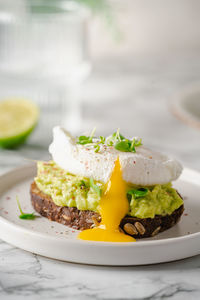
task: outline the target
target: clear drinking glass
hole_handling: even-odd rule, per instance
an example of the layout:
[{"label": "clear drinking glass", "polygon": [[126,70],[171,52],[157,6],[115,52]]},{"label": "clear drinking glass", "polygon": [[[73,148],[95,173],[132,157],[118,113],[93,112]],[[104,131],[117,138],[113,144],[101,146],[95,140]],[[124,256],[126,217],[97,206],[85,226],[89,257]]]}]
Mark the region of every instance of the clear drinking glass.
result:
[{"label": "clear drinking glass", "polygon": [[51,136],[51,128],[57,124],[61,124],[74,132],[80,130],[81,124],[80,97],[80,90],[82,82],[88,75],[90,71],[90,65],[88,57],[87,40],[87,26],[89,14],[87,10],[73,1],[63,0],[0,0],[0,101],[5,98],[16,97],[28,98],[38,103],[41,109],[41,120],[38,128],[33,138],[42,143],[49,143]]}]

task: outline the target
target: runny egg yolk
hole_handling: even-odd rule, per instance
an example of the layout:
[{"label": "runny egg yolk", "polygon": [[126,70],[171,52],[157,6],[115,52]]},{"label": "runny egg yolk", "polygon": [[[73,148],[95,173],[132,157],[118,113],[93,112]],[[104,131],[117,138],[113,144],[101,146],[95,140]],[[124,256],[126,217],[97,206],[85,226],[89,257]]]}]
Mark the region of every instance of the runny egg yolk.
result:
[{"label": "runny egg yolk", "polygon": [[86,240],[98,241],[115,242],[134,242],[135,239],[119,231],[119,225],[122,219],[127,213],[129,208],[129,204],[126,195],[126,184],[122,177],[122,173],[119,158],[115,161],[115,166],[111,176],[107,184],[106,183],[106,188],[104,193],[100,201],[100,213],[102,221],[99,226],[94,228],[85,230],[81,232],[78,236],[79,239]]}]

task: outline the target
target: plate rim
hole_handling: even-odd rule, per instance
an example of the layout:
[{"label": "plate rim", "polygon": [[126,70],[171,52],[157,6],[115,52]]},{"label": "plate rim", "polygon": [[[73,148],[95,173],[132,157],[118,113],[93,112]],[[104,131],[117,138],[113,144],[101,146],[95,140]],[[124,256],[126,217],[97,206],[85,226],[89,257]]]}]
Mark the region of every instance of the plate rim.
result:
[{"label": "plate rim", "polygon": [[[59,242],[81,245],[88,244],[95,246],[106,247],[104,246],[115,247],[135,247],[137,248],[149,245],[150,246],[163,246],[163,245],[176,242],[177,243],[184,240],[189,240],[193,239],[200,238],[200,232],[197,232],[182,236],[163,239],[157,240],[144,240],[137,242],[128,242],[124,243],[118,242],[109,242],[91,241],[87,240],[85,241],[78,239],[65,239],[59,236],[53,236],[30,229],[23,227],[8,220],[2,216],[0,216],[0,224],[3,223],[13,229],[18,231],[22,233],[28,233],[36,236],[40,238],[47,238],[55,242],[59,239]],[[9,171],[0,175],[0,181],[10,175],[16,172],[25,172],[29,169],[33,171],[35,167],[35,163],[29,163],[12,169]],[[191,172],[196,175],[200,177],[200,172],[194,169],[189,168],[185,167],[183,170],[186,172]],[[200,182],[198,185],[200,188]],[[2,194],[1,192],[0,198]]]},{"label": "plate rim", "polygon": [[173,96],[170,101],[170,107],[169,105],[170,110],[175,117],[186,124],[194,128],[199,129],[200,129],[200,119],[195,116],[194,115],[183,108],[182,103],[186,97],[187,97],[195,93],[199,92],[200,95],[200,82],[198,81],[196,81],[183,88],[182,90],[176,92]]}]

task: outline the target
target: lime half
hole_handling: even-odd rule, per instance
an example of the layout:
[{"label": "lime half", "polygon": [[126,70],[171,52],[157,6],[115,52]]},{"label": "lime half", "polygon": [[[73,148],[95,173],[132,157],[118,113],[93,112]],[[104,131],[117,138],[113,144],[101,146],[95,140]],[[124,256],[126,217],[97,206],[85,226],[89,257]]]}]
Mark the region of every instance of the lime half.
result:
[{"label": "lime half", "polygon": [[10,100],[0,101],[0,147],[7,148],[11,148],[15,147],[24,142],[29,135],[33,130],[38,122],[39,116],[39,110],[37,106],[32,102],[28,100],[20,99],[8,99]]}]

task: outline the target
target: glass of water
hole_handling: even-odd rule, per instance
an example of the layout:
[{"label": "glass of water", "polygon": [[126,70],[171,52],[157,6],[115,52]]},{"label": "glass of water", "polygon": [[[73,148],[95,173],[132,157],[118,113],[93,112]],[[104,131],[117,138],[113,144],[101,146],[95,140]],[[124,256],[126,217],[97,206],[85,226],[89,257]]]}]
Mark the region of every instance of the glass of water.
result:
[{"label": "glass of water", "polygon": [[36,102],[40,106],[41,112],[41,120],[33,139],[39,143],[48,144],[51,138],[51,128],[59,123],[75,133],[80,130],[81,125],[80,94],[81,85],[85,78],[89,75],[90,69],[90,64],[88,56],[87,30],[89,15],[88,11],[73,1],[63,0],[0,0],[0,83],[1,87],[0,94],[0,99],[15,97],[20,98],[28,98]]}]

